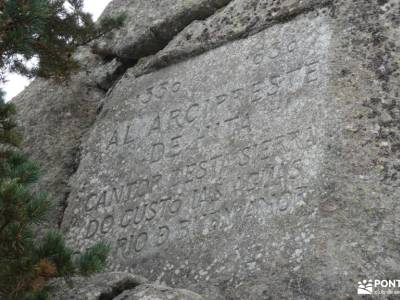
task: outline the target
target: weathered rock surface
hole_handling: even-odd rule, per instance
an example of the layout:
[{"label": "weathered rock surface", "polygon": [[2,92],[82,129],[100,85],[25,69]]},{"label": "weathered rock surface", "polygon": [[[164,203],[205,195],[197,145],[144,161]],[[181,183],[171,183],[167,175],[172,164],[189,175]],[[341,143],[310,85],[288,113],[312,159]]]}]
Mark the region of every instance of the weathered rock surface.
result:
[{"label": "weathered rock surface", "polygon": [[132,290],[125,291],[113,300],[203,300],[207,299],[201,296],[190,291],[185,290],[181,289],[174,289],[162,286],[148,284],[142,285]]},{"label": "weathered rock surface", "polygon": [[245,1],[239,0],[234,0],[212,16],[204,20],[195,21],[175,36],[167,46],[152,56],[146,57],[140,60],[133,70],[134,74],[139,76],[159,68],[164,67],[170,64],[201,53],[214,48],[235,39],[243,38],[249,35],[276,24],[287,22],[298,15],[314,9],[318,7],[322,7],[330,2],[329,0],[305,0],[301,1],[285,0],[270,0],[266,1],[252,0]]},{"label": "weathered rock surface", "polygon": [[60,279],[56,280],[52,285],[51,299],[64,300],[109,300],[113,299],[126,290],[131,290],[136,288],[139,286],[148,282],[145,278],[127,273],[119,272],[112,272],[108,273],[102,273],[94,275],[90,277],[75,277],[71,278],[67,281]]},{"label": "weathered rock surface", "polygon": [[[271,269],[269,253],[280,252],[280,247],[287,247],[287,256],[298,250],[307,251],[315,236],[313,229],[315,214],[312,204],[317,193],[328,133],[332,126],[328,117],[334,114],[333,106],[325,103],[328,86],[328,60],[331,37],[328,16],[311,14],[302,16],[291,22],[219,48],[187,61],[138,78],[133,81],[130,69],[113,89],[83,148],[81,164],[72,181],[74,187],[64,219],[70,241],[76,247],[82,249],[101,239],[111,242],[114,250],[110,268],[117,270],[124,265],[149,278],[181,286],[197,281],[216,282],[228,281],[233,286],[243,283],[250,274],[265,276]],[[296,257],[290,258],[282,254],[293,269],[302,265]],[[264,42],[273,43],[274,47],[267,48]],[[282,229],[286,230],[282,241]],[[296,241],[295,236],[304,236]],[[248,291],[254,290],[250,284]]]},{"label": "weathered rock surface", "polygon": [[147,279],[133,274],[120,272],[110,272],[97,274],[89,277],[74,277],[67,280],[59,279],[55,280],[52,284],[52,289],[50,295],[50,299],[65,300],[202,300],[211,299],[216,300],[220,299],[224,300],[224,298],[206,298],[188,290],[172,288],[155,284],[150,284]]},{"label": "weathered rock surface", "polygon": [[[51,223],[57,225],[61,220],[64,206],[69,193],[68,178],[75,172],[79,162],[79,154],[82,135],[94,123],[98,109],[105,95],[104,91],[98,88],[97,80],[103,81],[107,74],[104,70],[104,65],[101,58],[92,54],[88,48],[81,48],[76,58],[82,63],[82,71],[72,77],[70,81],[62,84],[44,79],[37,79],[27,88],[13,100],[18,109],[19,119],[24,137],[24,147],[27,153],[35,160],[40,163],[43,174],[38,188],[49,193],[54,202],[58,204],[56,211],[51,214]],[[92,72],[97,70],[102,67],[102,76],[91,77]]]},{"label": "weathered rock surface", "polygon": [[153,54],[160,50],[178,33],[193,21],[205,19],[214,13],[218,9],[230,2],[232,0],[165,0],[161,1],[157,0],[115,0],[110,3],[104,11],[103,16],[116,16],[122,14],[126,16],[126,21],[124,26],[109,35],[105,38],[97,42],[98,47],[111,54],[126,59],[136,59]]},{"label": "weathered rock surface", "polygon": [[[357,282],[363,279],[399,279],[400,269],[399,183],[400,157],[399,121],[400,5],[399,0],[309,1],[273,0],[193,1],[121,1],[112,1],[106,13],[128,12],[128,24],[120,31],[97,44],[116,59],[107,64],[99,59],[90,70],[97,76],[84,78],[77,82],[74,97],[66,87],[60,93],[44,91],[51,83],[36,81],[18,101],[23,112],[23,124],[37,124],[27,131],[28,147],[35,158],[39,158],[50,175],[43,185],[65,196],[66,182],[75,168],[66,167],[73,161],[71,149],[82,148],[77,171],[70,180],[70,195],[62,224],[71,244],[82,249],[99,240],[111,242],[113,249],[108,269],[140,274],[154,281],[192,290],[213,300],[213,295],[234,299],[302,299],[349,298],[357,296]],[[50,106],[54,93],[69,103],[82,103],[88,87],[99,87],[90,92],[96,94],[89,116],[78,110],[70,123],[59,100]],[[143,286],[119,296],[136,297],[137,291],[154,298],[160,290]],[[118,65],[123,60],[140,60],[119,79],[126,67]],[[105,105],[96,120],[95,108],[100,102]],[[82,145],[79,138],[90,127]],[[34,98],[42,103],[34,110]]]}]

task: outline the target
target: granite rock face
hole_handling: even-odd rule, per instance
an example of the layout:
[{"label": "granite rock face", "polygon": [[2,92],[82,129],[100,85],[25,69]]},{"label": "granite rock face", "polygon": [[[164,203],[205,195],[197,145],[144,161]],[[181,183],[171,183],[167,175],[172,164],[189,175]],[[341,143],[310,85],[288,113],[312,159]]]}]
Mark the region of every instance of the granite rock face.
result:
[{"label": "granite rock face", "polygon": [[[399,211],[400,155],[399,122],[400,2],[396,0],[329,0],[135,1],[116,1],[105,10],[107,15],[126,10],[128,17],[126,27],[96,44],[115,60],[91,63],[92,76],[79,80],[80,86],[93,86],[100,96],[93,101],[89,120],[85,115],[77,115],[76,122],[58,124],[50,117],[28,133],[30,152],[46,162],[44,168],[60,168],[64,186],[56,183],[52,187],[69,189],[69,196],[61,224],[70,244],[78,249],[84,249],[99,240],[105,240],[113,246],[108,269],[139,274],[154,282],[195,291],[207,299],[340,299],[356,297],[358,282],[364,279],[400,279],[400,241]],[[123,299],[155,298],[164,292],[178,299],[192,299],[187,292],[142,285],[117,296]],[[28,113],[32,99],[41,98],[35,82],[18,102],[29,119],[45,118],[47,109],[42,108],[35,113]],[[69,155],[76,145],[81,149],[73,176],[61,162],[58,155]],[[48,130],[58,128],[51,136],[54,141],[44,150],[40,149],[47,140]],[[55,106],[42,105],[49,109],[63,106],[57,100]],[[56,146],[64,143],[69,146],[61,151]],[[134,66],[125,64],[127,60],[137,62]],[[76,101],[82,101],[82,95],[77,93]],[[66,132],[76,134],[70,139]]]},{"label": "granite rock face", "polygon": [[218,9],[230,2],[232,0],[165,0],[161,1],[157,0],[115,0],[110,3],[104,11],[103,16],[116,16],[122,14],[126,16],[126,21],[123,27],[113,32],[103,39],[97,42],[97,46],[107,53],[129,60],[136,59],[153,54],[160,50],[178,33],[193,21],[205,19],[214,13]]},{"label": "granite rock face", "polygon": [[[331,35],[327,16],[305,15],[282,26],[269,29],[243,40],[231,43],[187,61],[132,80],[133,76],[129,70],[112,91],[83,148],[81,164],[71,183],[77,188],[70,195],[71,201],[64,218],[70,240],[79,249],[87,248],[93,241],[105,239],[111,242],[114,251],[110,269],[118,270],[121,265],[146,276],[155,275],[154,279],[180,285],[196,281],[213,281],[219,283],[226,280],[236,286],[250,274],[266,274],[271,268],[269,255],[282,247],[288,247],[287,251],[306,250],[314,239],[313,226],[315,212],[311,203],[316,196],[327,133],[334,110],[323,101],[328,89],[327,64]],[[292,269],[302,265],[295,256],[291,261]],[[268,49],[264,42],[271,42],[275,46]],[[290,236],[304,236],[298,242]],[[284,227],[287,231],[286,236],[280,236]]]},{"label": "granite rock face", "polygon": [[132,290],[125,291],[113,300],[144,300],[148,299],[155,300],[206,300],[203,297],[190,291],[185,290],[181,289],[174,289],[162,286],[148,284],[146,285],[142,285]]},{"label": "granite rock face", "polygon": [[181,289],[176,289],[160,285],[150,284],[145,278],[128,273],[118,272],[111,272],[107,273],[102,273],[89,277],[76,277],[72,278],[67,281],[60,279],[52,283],[52,290],[50,294],[50,299],[65,300],[204,300],[205,298],[193,292]]},{"label": "granite rock face", "polygon": [[[102,82],[107,75],[105,71],[105,65],[100,57],[93,55],[89,48],[81,48],[75,57],[82,63],[82,70],[71,78],[71,80],[63,84],[43,79],[37,79],[27,88],[13,100],[18,109],[19,119],[24,138],[24,147],[27,153],[35,160],[40,163],[43,173],[38,189],[48,192],[58,207],[51,215],[50,222],[55,226],[61,222],[64,207],[69,194],[68,179],[76,170],[79,163],[79,154],[82,135],[94,123],[98,109],[106,93],[99,86],[97,82]],[[91,74],[100,68],[102,69],[102,76],[91,77]]]},{"label": "granite rock face", "polygon": [[271,0],[267,1],[251,0],[243,1],[237,0],[232,1],[209,18],[193,22],[172,39],[168,45],[154,55],[146,57],[140,60],[134,68],[134,74],[138,76],[173,63],[217,47],[232,40],[243,38],[278,23],[286,22],[287,20],[310,10],[327,5],[331,1],[325,0],[305,0],[301,1],[285,0]]},{"label": "granite rock face", "polygon": [[74,277],[66,281],[62,279],[58,279],[52,284],[51,299],[64,300],[98,300],[113,299],[126,290],[132,290],[143,284],[147,284],[148,282],[145,278],[128,273],[118,272],[111,272],[109,273],[102,273],[94,275],[90,277]]}]

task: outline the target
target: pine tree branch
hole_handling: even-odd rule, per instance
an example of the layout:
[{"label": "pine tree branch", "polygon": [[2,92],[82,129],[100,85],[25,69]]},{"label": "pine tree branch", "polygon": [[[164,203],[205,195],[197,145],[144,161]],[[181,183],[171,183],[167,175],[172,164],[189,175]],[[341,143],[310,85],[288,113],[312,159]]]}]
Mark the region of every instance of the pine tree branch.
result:
[{"label": "pine tree branch", "polygon": [[80,43],[75,43],[76,48],[77,47],[84,46],[90,43],[95,40],[100,38],[104,36],[108,33],[112,31],[112,29],[110,30],[108,30],[100,33]]},{"label": "pine tree branch", "polygon": [[7,220],[0,228],[0,235],[6,227],[11,223],[10,220]]}]

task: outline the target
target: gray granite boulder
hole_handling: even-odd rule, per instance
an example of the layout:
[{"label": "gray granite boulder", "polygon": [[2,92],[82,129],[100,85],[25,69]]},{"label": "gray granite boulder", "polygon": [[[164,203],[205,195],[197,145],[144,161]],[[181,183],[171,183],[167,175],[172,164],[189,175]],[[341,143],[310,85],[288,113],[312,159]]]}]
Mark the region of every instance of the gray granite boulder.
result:
[{"label": "gray granite boulder", "polygon": [[74,277],[67,280],[58,279],[51,284],[51,290],[50,299],[61,300],[103,300],[107,299],[110,300],[127,290],[135,289],[139,286],[148,282],[145,278],[132,274],[120,272],[112,272],[108,273],[102,273],[87,277]]},{"label": "gray granite boulder", "polygon": [[153,54],[162,49],[172,38],[193,21],[205,19],[211,15],[218,9],[230,2],[232,0],[165,0],[161,1],[157,0],[114,0],[105,9],[103,16],[117,16],[122,14],[126,16],[126,21],[123,27],[113,32],[102,39],[96,42],[96,46],[106,53],[126,59],[136,59]]},{"label": "gray granite boulder", "polygon": [[59,279],[52,282],[51,286],[50,299],[61,300],[204,300],[208,299],[213,300],[224,299],[222,298],[205,298],[193,292],[182,289],[176,289],[155,284],[151,284],[143,277],[128,273],[118,272],[110,272],[97,274],[89,277],[74,277],[67,280]]},{"label": "gray granite boulder", "polygon": [[175,289],[163,286],[156,285],[150,284],[145,284],[131,290],[127,290],[118,296],[113,299],[116,300],[205,300],[207,299],[193,292],[181,289]]},{"label": "gray granite boulder", "polygon": [[327,0],[311,0],[295,1],[291,0],[269,1],[249,0],[245,1],[239,0],[233,0],[227,5],[208,18],[203,20],[196,20],[186,27],[170,41],[166,47],[152,56],[142,58],[134,68],[134,73],[138,76],[151,71],[199,54],[233,40],[243,38],[275,24],[286,22],[289,19],[293,18],[310,10],[327,5],[331,1]]},{"label": "gray granite boulder", "polygon": [[[162,1],[112,1],[105,14],[127,11],[128,25],[96,44],[118,62],[139,61],[133,66],[119,67],[99,56],[91,68],[93,76],[80,77],[72,95],[67,87],[61,93],[47,88],[48,82],[34,83],[20,102],[22,123],[35,125],[27,131],[28,149],[58,181],[47,188],[68,199],[62,225],[70,245],[82,250],[100,240],[108,241],[113,248],[107,269],[140,274],[159,284],[192,290],[211,299],[213,294],[226,299],[346,299],[356,297],[359,283],[366,279],[397,279],[400,275],[400,236],[398,200],[400,196],[399,78],[400,74],[400,4],[398,0],[302,0]],[[83,107],[85,95],[94,100],[88,115],[74,105],[74,120],[68,123],[67,114],[49,112],[62,110],[62,97]],[[139,292],[150,299],[163,291],[154,286],[141,286],[118,295],[133,300]],[[31,101],[43,98],[47,99],[37,111]],[[375,286],[374,293],[391,292],[385,287]],[[71,149],[81,148],[76,159],[71,159]],[[181,292],[165,288],[166,294],[177,296]],[[76,162],[72,169],[59,162]],[[49,105],[52,95],[57,95],[54,107]]]},{"label": "gray granite boulder", "polygon": [[[105,91],[99,88],[98,82],[104,81],[104,77],[108,77],[102,58],[91,53],[90,49],[86,47],[80,49],[76,56],[82,65],[80,71],[72,76],[67,82],[62,83],[39,78],[34,80],[25,90],[12,100],[16,104],[18,112],[18,118],[24,139],[24,151],[40,164],[42,173],[38,189],[47,192],[56,205],[56,209],[51,214],[49,219],[51,226],[57,226],[61,221],[65,205],[69,194],[68,179],[76,170],[80,160],[79,156],[81,139],[85,132],[93,125],[99,108],[105,95]],[[102,67],[102,76],[91,77],[92,73]]]}]

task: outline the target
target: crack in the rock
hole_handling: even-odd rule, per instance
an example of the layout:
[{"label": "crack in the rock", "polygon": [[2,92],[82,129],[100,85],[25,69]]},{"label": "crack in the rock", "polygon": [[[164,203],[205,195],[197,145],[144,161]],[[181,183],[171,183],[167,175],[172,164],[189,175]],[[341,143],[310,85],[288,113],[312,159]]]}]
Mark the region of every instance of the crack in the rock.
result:
[{"label": "crack in the rock", "polygon": [[[159,42],[159,46],[152,51],[145,56],[147,56],[155,54],[166,47],[173,39],[189,25],[196,21],[200,21],[205,20],[213,16],[219,11],[223,9],[230,4],[234,0],[223,0],[220,4],[216,4],[210,7],[201,7],[194,11],[190,10],[187,12],[184,11],[171,20],[167,19],[154,28],[150,28],[156,38]],[[176,24],[176,20],[180,20],[178,27],[173,25]],[[171,27],[174,30],[170,30]]]},{"label": "crack in the rock", "polygon": [[[152,36],[150,43],[151,47],[146,50],[140,58],[154,54],[158,52],[166,46],[170,41],[193,21],[206,19],[216,13],[215,12],[229,4],[232,0],[222,0],[217,3],[201,5],[195,8],[189,8],[180,12],[171,18],[167,18],[163,21],[154,26],[149,28],[149,32]],[[120,56],[116,54],[105,51],[96,47],[95,42],[92,46],[92,53],[102,58],[104,64],[110,63],[116,58],[121,65],[106,77],[107,87],[102,86],[100,83],[88,84],[89,87],[97,89],[104,94],[104,99],[106,98],[126,72],[130,68],[137,64],[138,59],[134,59]],[[60,211],[60,218],[56,221],[59,229],[63,221],[63,217],[68,206],[68,200],[71,190],[70,184],[67,184],[65,193],[64,193],[59,207]],[[77,171],[81,161],[79,146],[73,153],[75,158],[70,166],[67,167],[68,171],[67,178],[70,179]],[[97,118],[95,118],[91,123],[86,126],[82,133],[81,140],[95,123]],[[96,113],[98,117],[102,112],[104,103],[100,103]],[[139,45],[133,45],[136,47]]]},{"label": "crack in the rock", "polygon": [[[141,58],[147,57],[157,53],[163,49],[181,32],[188,26],[195,21],[205,20],[231,3],[234,0],[223,0],[219,3],[214,4],[211,6],[207,5],[194,10],[189,9],[181,12],[181,13],[170,19],[167,18],[155,26],[149,28],[149,32],[154,38],[147,42],[147,46],[143,47],[148,49],[142,53],[139,57],[133,59],[121,57],[121,56],[114,53],[102,53],[102,49],[97,49],[93,52],[103,57],[104,62],[110,61],[115,58],[122,62],[123,67],[121,69],[117,77],[113,82],[111,87],[107,90],[101,89],[108,94],[122,77],[128,69],[134,67]],[[133,45],[132,47],[137,47],[137,45]]]},{"label": "crack in the rock", "polygon": [[[105,64],[115,59],[122,63],[109,78],[111,82],[110,87],[106,89],[97,83],[96,88],[105,93],[105,98],[111,93],[113,89],[125,74],[127,70],[137,65],[139,59],[148,57],[158,53],[163,49],[177,36],[191,24],[196,21],[206,20],[221,11],[235,0],[225,0],[219,4],[209,7],[201,7],[193,11],[189,10],[185,11],[171,19],[167,19],[155,26],[149,28],[149,31],[154,38],[151,43],[154,46],[137,59],[129,59],[120,57],[114,53],[104,52],[100,49],[93,47],[92,52],[102,57]],[[319,3],[296,9],[291,12],[270,20],[256,29],[250,30],[246,30],[236,35],[229,36],[226,40],[217,41],[213,44],[208,44],[207,47],[198,47],[189,53],[179,52],[175,55],[162,59],[156,59],[152,65],[139,74],[134,74],[138,77],[152,72],[182,60],[199,55],[205,52],[221,46],[232,41],[248,37],[277,24],[286,23],[300,15],[328,6],[332,4],[332,0],[326,0]],[[104,103],[101,103],[97,111],[99,117],[103,111]],[[64,204],[64,211],[68,204]],[[92,124],[87,128],[92,128]],[[79,166],[80,160],[77,164]]]},{"label": "crack in the rock", "polygon": [[[206,20],[222,10],[235,0],[224,0],[221,5],[216,5],[209,7],[201,7],[193,11],[189,10],[185,11],[171,19],[167,19],[153,27],[149,29],[154,38],[152,42],[154,47],[150,49],[141,57],[134,59],[123,58],[113,53],[102,53],[100,49],[92,49],[94,53],[102,57],[105,64],[115,59],[122,63],[109,78],[111,83],[109,88],[104,88],[98,83],[96,87],[104,93],[106,98],[110,94],[115,86],[129,69],[137,65],[139,59],[148,57],[158,53],[163,49],[177,36],[191,24],[196,21]],[[291,12],[270,20],[256,29],[250,30],[246,30],[238,34],[230,36],[225,40],[218,41],[213,44],[208,44],[207,47],[200,47],[195,49],[189,53],[179,53],[163,59],[156,59],[149,67],[139,74],[134,74],[138,77],[152,72],[182,60],[190,58],[226,44],[235,40],[242,39],[255,34],[267,28],[275,25],[289,22],[293,19],[300,15],[328,6],[332,4],[332,0],[326,0],[319,3],[308,6],[295,9]],[[96,115],[102,114],[103,105],[100,105]],[[63,206],[64,212],[68,204],[66,198]],[[73,173],[75,173],[78,167],[76,167]],[[80,162],[75,163],[79,166]],[[93,124],[87,127],[91,128]]]},{"label": "crack in the rock", "polygon": [[[141,59],[138,63],[145,63],[144,67],[135,72],[134,75],[138,77],[148,74],[168,66],[201,54],[224,45],[235,40],[243,39],[258,33],[268,28],[278,24],[283,24],[289,22],[299,16],[316,10],[331,6],[333,4],[333,0],[324,0],[324,1],[295,9],[292,11],[277,17],[275,17],[260,25],[255,29],[247,28],[243,31],[232,35],[218,41],[214,41],[204,46],[196,47],[187,52],[188,49],[176,49],[172,53],[167,53],[163,56],[157,56],[164,48],[162,49],[154,55],[150,55]],[[187,26],[178,33],[174,36],[177,36],[186,29]],[[214,14],[209,16],[210,19],[216,12]]]},{"label": "crack in the rock", "polygon": [[[121,64],[112,74],[108,74],[106,79],[109,83],[110,81],[110,86],[106,88],[104,87],[99,83],[96,84],[96,87],[101,90],[107,95],[108,93],[122,77],[126,72],[128,69],[136,65],[137,61],[137,60],[122,59],[118,57],[113,56],[111,57],[103,58],[104,62],[109,62],[113,60],[113,59],[117,59]],[[100,114],[101,110],[97,112]]]},{"label": "crack in the rock", "polygon": [[136,280],[129,279],[125,279],[117,283],[113,286],[112,286],[110,291],[106,292],[103,292],[98,298],[98,300],[112,300],[119,295],[128,290],[132,290],[136,288],[140,285],[142,284],[142,283]]}]

